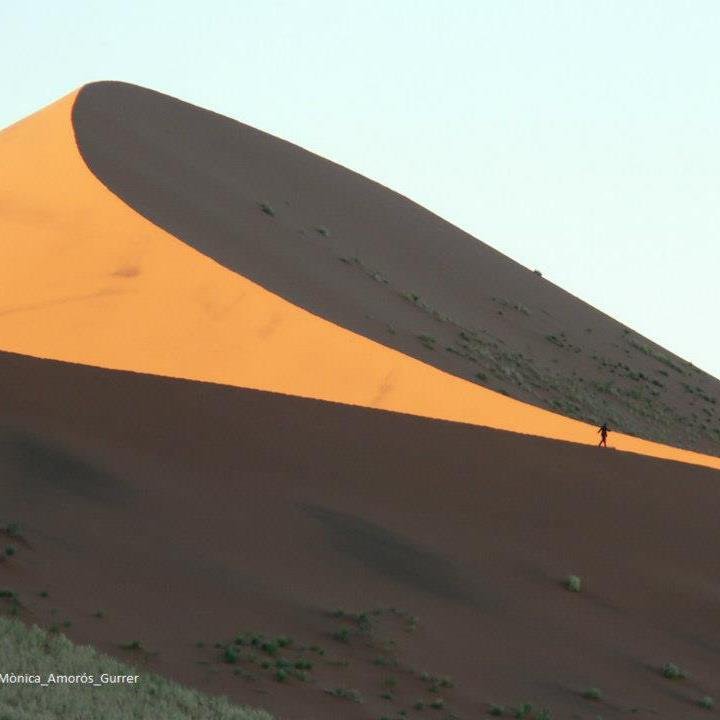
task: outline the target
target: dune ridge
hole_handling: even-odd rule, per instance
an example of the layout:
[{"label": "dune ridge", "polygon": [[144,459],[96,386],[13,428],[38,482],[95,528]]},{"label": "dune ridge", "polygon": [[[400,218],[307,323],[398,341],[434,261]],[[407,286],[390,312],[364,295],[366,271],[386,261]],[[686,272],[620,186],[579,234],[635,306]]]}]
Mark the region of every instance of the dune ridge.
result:
[{"label": "dune ridge", "polygon": [[538,407],[597,425],[605,422],[627,434],[715,456],[720,455],[720,381],[625,326],[393,190],[293,144],[226,117],[151,90],[120,82],[99,82],[82,88],[73,106],[72,119],[79,150],[88,167],[103,184],[146,219],[236,273],[317,316],[448,373]]},{"label": "dune ridge", "polygon": [[[472,424],[588,444],[595,443],[595,429],[590,425],[526,404],[461,379],[311,314],[221,265],[146,220],[103,186],[85,164],[75,143],[71,115],[76,92],[0,134],[4,163],[0,202],[10,210],[2,215],[3,259],[0,281],[4,290],[0,316],[1,349],[24,354],[110,368],[238,386]],[[620,450],[720,468],[720,459],[615,433],[611,444]]]}]

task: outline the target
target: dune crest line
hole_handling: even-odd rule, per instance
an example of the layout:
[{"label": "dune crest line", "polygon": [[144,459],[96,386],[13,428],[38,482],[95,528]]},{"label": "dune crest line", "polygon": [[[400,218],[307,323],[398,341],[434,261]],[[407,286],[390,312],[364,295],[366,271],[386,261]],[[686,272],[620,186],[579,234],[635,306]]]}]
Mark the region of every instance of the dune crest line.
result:
[{"label": "dune crest line", "polygon": [[[236,386],[470,424],[590,445],[597,443],[594,426],[515,400],[440,370],[308,312],[221,265],[144,218],[103,185],[86,164],[77,148],[71,116],[78,90],[0,134],[0,148],[4,161],[0,174],[0,205],[7,210],[0,219],[0,288],[0,349],[17,353],[101,367]],[[613,432],[610,444],[619,450],[720,469],[719,458]],[[54,298],[88,296],[84,302],[56,303]],[[20,306],[28,309],[22,313],[2,312]]]}]

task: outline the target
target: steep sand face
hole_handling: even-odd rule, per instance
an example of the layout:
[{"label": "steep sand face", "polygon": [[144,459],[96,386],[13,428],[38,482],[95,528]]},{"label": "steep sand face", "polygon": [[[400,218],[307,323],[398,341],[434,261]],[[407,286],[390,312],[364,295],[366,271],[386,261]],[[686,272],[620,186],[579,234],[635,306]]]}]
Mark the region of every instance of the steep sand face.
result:
[{"label": "steep sand face", "polygon": [[[595,429],[589,425],[522,403],[448,374],[309,313],[213,261],[140,216],[107,190],[88,169],[78,152],[70,119],[76,92],[0,134],[0,208],[0,260],[0,348],[14,352],[96,366],[226,384],[467,423],[588,444],[596,442]],[[720,459],[617,434],[612,435],[612,445],[622,450],[720,468]]]},{"label": "steep sand face", "polygon": [[450,374],[533,405],[596,425],[606,421],[619,432],[711,455],[720,456],[720,382],[668,351],[396,192],[302,148],[234,120],[152,90],[120,82],[98,82],[82,87],[72,108],[72,119],[78,149],[89,170],[117,197],[152,223],[215,261],[306,311]]}]

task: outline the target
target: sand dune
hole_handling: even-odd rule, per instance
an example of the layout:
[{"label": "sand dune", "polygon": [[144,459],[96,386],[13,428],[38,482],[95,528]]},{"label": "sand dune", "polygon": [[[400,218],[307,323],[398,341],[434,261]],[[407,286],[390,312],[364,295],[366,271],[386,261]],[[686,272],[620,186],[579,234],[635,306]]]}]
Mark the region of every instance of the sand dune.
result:
[{"label": "sand dune", "polygon": [[[0,543],[16,552],[0,555],[0,607],[156,673],[273,713],[278,720],[362,720],[404,716],[475,719],[500,703],[514,713],[526,701],[558,718],[696,718],[702,697],[718,695],[716,526],[720,512],[717,402],[719,382],[386,188],[261,132],[150,91],[119,83],[92,84],[0,133]],[[599,419],[613,420],[611,444],[622,452],[593,448]],[[663,677],[666,662],[688,671],[684,680]],[[570,573],[581,577],[582,592],[569,592],[564,583]],[[599,688],[603,699],[585,698],[588,688]]]},{"label": "sand dune", "polygon": [[[21,521],[27,541],[12,561],[0,565],[3,586],[19,590],[25,620],[49,625],[70,620],[69,636],[200,688],[273,711],[280,720],[375,718],[433,697],[419,673],[450,675],[456,687],[442,691],[447,710],[464,718],[483,717],[492,701],[516,706],[525,701],[552,709],[553,717],[700,717],[697,698],[718,695],[717,588],[714,548],[720,501],[716,471],[505,432],[256,391],[105,370],[5,354],[0,355],[2,414],[0,465],[3,521]],[[323,648],[307,682],[276,683],[258,664],[239,665],[258,679],[235,675],[214,645],[245,631],[288,636]],[[363,635],[342,643],[330,637],[342,624],[327,613],[337,607],[356,612],[390,605],[420,618],[414,633],[390,626],[387,635],[398,643],[390,652],[366,646]],[[324,687],[357,688],[365,702],[356,704],[327,696]],[[693,674],[687,681],[669,682],[658,671],[668,661]],[[569,572],[583,577],[583,593],[570,593],[560,584]],[[154,655],[145,657],[119,647],[137,639]],[[395,701],[381,699],[386,677],[396,677]],[[595,685],[606,699],[594,704],[580,694]],[[399,668],[373,664],[378,655],[398,658]],[[328,663],[348,659],[348,667]]]},{"label": "sand dune", "polygon": [[[599,425],[603,420],[629,434],[720,456],[720,382],[397,193],[303,149],[232,120],[153,91],[122,83],[106,82],[83,87],[72,110],[78,147],[88,166],[105,185],[146,218],[227,267],[310,312],[452,374],[532,404]],[[273,216],[259,212],[261,202]]]},{"label": "sand dune", "polygon": [[[595,427],[508,397],[458,377],[312,313],[217,262],[141,216],[112,193],[91,173],[75,145],[71,115],[78,95],[73,94],[1,134],[0,145],[5,160],[1,202],[11,210],[2,217],[3,262],[0,266],[3,300],[0,309],[0,347],[13,352],[104,367],[245,387],[473,424],[588,444],[596,443]],[[618,449],[720,468],[719,458],[614,433],[613,445]],[[114,157],[124,157],[122,143],[113,149]]]}]

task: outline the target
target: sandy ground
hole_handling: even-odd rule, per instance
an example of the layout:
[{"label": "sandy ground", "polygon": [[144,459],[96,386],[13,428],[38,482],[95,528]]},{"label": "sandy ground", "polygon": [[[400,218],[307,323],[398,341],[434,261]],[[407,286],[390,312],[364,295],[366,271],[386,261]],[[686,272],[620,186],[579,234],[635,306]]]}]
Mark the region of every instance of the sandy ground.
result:
[{"label": "sandy ground", "polygon": [[[271,709],[281,720],[396,717],[395,711],[442,696],[446,709],[416,715],[481,717],[493,701],[515,707],[525,701],[551,709],[554,717],[704,717],[694,703],[703,695],[718,695],[720,586],[717,579],[718,472],[707,469],[469,426],[240,389],[103,370],[4,354],[0,355],[0,485],[3,522],[21,522],[24,531],[15,556],[0,564],[0,585],[19,591],[25,620],[48,626],[69,621],[68,636],[203,689]],[[214,642],[228,642],[240,632],[291,636],[297,644],[320,646],[326,655],[287,650],[287,656],[314,658],[309,680],[280,683],[255,663],[223,664]],[[368,633],[350,634],[348,644],[332,638],[341,629],[360,630],[357,620],[331,617],[329,611],[359,612],[395,607],[397,612],[373,615]],[[672,661],[693,675],[682,682],[663,679],[658,668]],[[451,677],[455,687],[430,693],[421,673]],[[323,690],[337,687],[358,689],[362,704],[332,697]],[[583,593],[569,593],[561,583],[570,572],[583,577]],[[580,696],[588,687],[600,687],[605,699],[595,703]],[[393,701],[381,698],[389,678],[394,678]],[[148,653],[120,648],[138,639]],[[399,666],[374,665],[379,656]]]}]

